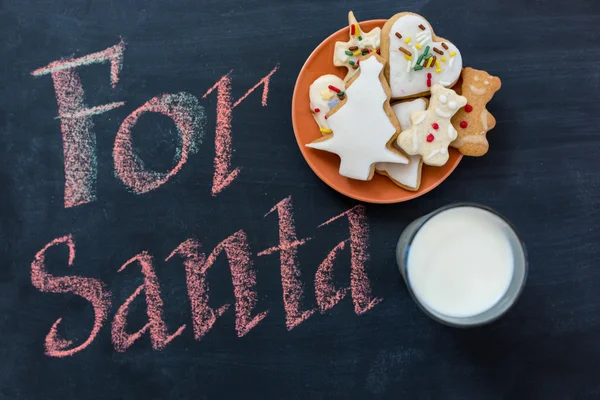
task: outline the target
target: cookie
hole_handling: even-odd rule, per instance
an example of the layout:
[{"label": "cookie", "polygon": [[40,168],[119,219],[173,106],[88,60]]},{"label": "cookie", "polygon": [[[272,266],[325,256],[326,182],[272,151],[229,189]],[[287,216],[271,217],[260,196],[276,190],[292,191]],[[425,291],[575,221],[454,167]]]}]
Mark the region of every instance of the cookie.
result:
[{"label": "cookie", "polygon": [[392,143],[397,137],[401,129],[400,125],[389,103],[390,95],[389,87],[383,76],[383,68],[386,62],[374,52],[360,59],[360,70],[348,82],[344,100],[329,112],[327,121],[333,133],[306,145],[308,147],[337,154],[341,159],[339,171],[340,175],[350,178],[364,181],[372,179],[375,162],[387,162],[408,164],[409,160],[400,152],[392,148]]},{"label": "cookie", "polygon": [[467,98],[467,105],[462,109],[452,118],[452,122],[458,133],[457,139],[451,143],[451,146],[457,148],[463,155],[472,156],[481,156],[487,153],[489,146],[486,136],[487,132],[495,127],[496,121],[494,117],[487,111],[486,105],[501,87],[501,80],[497,77],[489,75],[487,72],[467,67],[462,71],[462,79],[461,92],[463,96]]},{"label": "cookie", "polygon": [[448,147],[451,142],[457,138],[457,132],[451,123],[451,119],[457,111],[467,103],[467,99],[450,89],[445,88],[439,84],[431,86],[431,93],[430,104],[426,111],[412,112],[411,117],[412,124],[409,129],[402,131],[398,138],[398,146],[409,155],[422,155],[424,164],[435,166],[442,166],[449,160]]},{"label": "cookie", "polygon": [[[376,172],[389,177],[395,184],[409,191],[416,191],[420,187],[421,177],[421,172],[423,163],[420,155],[409,156],[410,164],[386,163],[377,163],[375,166]],[[413,100],[409,100],[394,104],[392,108],[396,115],[401,125],[402,129],[408,129],[411,125],[410,116],[412,112],[417,112],[426,110],[428,102],[426,98],[418,98]],[[396,141],[393,145],[397,146]]]},{"label": "cookie", "polygon": [[357,72],[359,65],[359,58],[372,52],[380,50],[380,40],[381,28],[377,27],[369,32],[362,31],[352,11],[348,13],[349,27],[349,42],[336,42],[333,57],[333,62],[334,66],[342,67],[346,67],[348,71],[344,80],[348,80]]},{"label": "cookie", "polygon": [[315,80],[309,89],[310,108],[314,118],[320,129],[321,133],[326,134],[331,133],[326,117],[327,113],[339,103],[342,96],[338,96],[339,93],[343,93],[345,90],[345,84],[342,79],[334,75],[323,75]]},{"label": "cookie", "polygon": [[456,46],[447,40],[436,36],[428,21],[418,14],[404,12],[395,15],[385,23],[381,33],[381,54],[388,62],[385,69],[385,74],[390,86],[393,99],[416,97],[428,94],[431,86],[435,84],[439,84],[445,87],[452,87],[461,75],[462,65],[462,58],[460,52]]}]

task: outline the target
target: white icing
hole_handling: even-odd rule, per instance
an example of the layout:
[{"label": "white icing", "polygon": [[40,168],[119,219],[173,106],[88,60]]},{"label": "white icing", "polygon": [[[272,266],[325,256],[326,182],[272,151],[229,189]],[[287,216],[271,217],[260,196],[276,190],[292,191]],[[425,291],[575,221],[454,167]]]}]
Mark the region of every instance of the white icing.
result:
[{"label": "white icing", "polygon": [[[409,156],[410,164],[386,163],[377,163],[374,167],[378,170],[386,173],[395,181],[405,187],[416,191],[421,183],[419,179],[422,166],[421,156],[417,155]],[[393,105],[392,108],[396,115],[401,125],[403,130],[408,129],[411,125],[411,113],[423,111],[426,109],[426,100],[419,98],[414,100],[400,103]]]},{"label": "white icing", "polygon": [[447,102],[447,96],[443,95],[441,95],[440,97],[439,95],[439,100],[442,104],[446,104]]},{"label": "white icing", "polygon": [[451,141],[455,140],[457,136],[457,132],[455,128],[454,128],[452,124],[448,125],[448,134],[449,138]]},{"label": "white icing", "polygon": [[411,150],[409,153],[410,155],[414,155],[418,153],[418,149],[419,144],[417,132],[415,129],[413,132],[412,142],[413,140],[413,145]]},{"label": "white icing", "polygon": [[454,114],[451,112],[445,112],[441,109],[439,108],[435,108],[435,113],[439,116],[443,118],[449,118]]},{"label": "white icing", "polygon": [[386,172],[393,180],[406,187],[413,190],[417,190],[420,186],[420,182],[419,178],[422,166],[421,156],[417,155],[409,156],[410,162],[409,164],[381,163],[376,163],[376,169],[382,172]]},{"label": "white icing", "polygon": [[480,117],[484,133],[488,131],[488,114],[486,109],[484,108],[481,113]]},{"label": "white icing", "polygon": [[470,90],[475,94],[478,95],[483,95],[486,93],[486,89],[482,88],[477,88],[477,87],[473,85],[469,85]]},{"label": "white icing", "polygon": [[452,101],[448,103],[448,107],[452,110],[456,110],[457,109],[457,105],[455,101]]},{"label": "white icing", "polygon": [[[432,73],[431,85],[438,83],[448,87],[457,80],[462,70],[462,58],[459,50],[450,41],[443,41],[448,46],[447,50],[442,47],[440,42],[429,42],[430,48],[429,52],[433,52],[433,46],[448,54],[456,51],[456,55],[452,57],[448,65],[443,64],[441,73],[434,73],[434,68],[425,68],[418,71],[411,70],[406,72],[404,53],[397,49],[401,47],[406,48],[405,37],[424,38],[417,35],[421,32],[426,33],[424,40],[429,41],[431,37],[431,28],[429,24],[423,17],[413,14],[408,14],[398,18],[391,26],[388,40],[390,41],[388,58],[390,65],[390,86],[393,98],[407,97],[412,95],[429,91],[427,84],[427,73]],[[423,53],[426,47],[425,42],[419,41],[422,47],[419,51]],[[413,52],[413,60],[417,61],[419,54]],[[426,31],[420,31],[419,23],[426,27]],[[396,32],[400,33],[403,39],[399,39],[395,36]]]},{"label": "white icing", "polygon": [[422,113],[418,113],[416,112],[412,114],[411,115],[411,119],[413,124],[416,125],[421,124],[425,119],[426,118],[426,114]]},{"label": "white icing", "polygon": [[424,157],[424,160],[429,160],[441,152],[440,149],[439,149],[431,152]]},{"label": "white icing", "polygon": [[453,147],[457,147],[458,148],[465,144],[466,143],[483,144],[487,145],[487,139],[482,135],[470,135],[468,136],[464,136],[456,139],[452,144]]},{"label": "white icing", "polygon": [[[413,54],[411,67],[412,67],[413,69],[416,64],[418,58],[417,56],[418,52],[418,49],[415,47],[417,46],[412,46],[412,54]],[[409,71],[410,73],[410,70]]]},{"label": "white icing", "polygon": [[340,175],[359,180],[366,180],[370,178],[373,164],[378,162],[409,163],[407,158],[389,149],[387,145],[390,139],[396,132],[396,128],[387,115],[383,105],[388,101],[387,96],[379,77],[384,65],[374,55],[361,61],[360,75],[346,90],[347,102],[328,118],[329,125],[333,132],[332,136],[325,140],[316,141],[306,145],[309,147],[334,153],[339,155],[341,161],[339,171]]},{"label": "white icing", "polygon": [[447,147],[443,147],[445,148],[441,148],[439,151],[439,153],[444,155],[448,154],[448,150]]},{"label": "white icing", "polygon": [[[345,85],[342,79],[334,75],[324,75],[316,79],[310,87],[309,90],[309,95],[311,110],[313,113],[313,117],[320,128],[329,129],[329,126],[324,116],[331,110],[328,104],[330,100],[323,98],[322,93],[323,92],[331,93],[327,86],[331,85],[343,91],[345,90]],[[314,111],[315,108],[319,108],[320,112],[316,113]],[[332,98],[336,96],[334,92]]]},{"label": "white icing", "polygon": [[426,101],[422,98],[418,98],[411,101],[406,101],[399,103],[393,105],[392,108],[396,115],[400,123],[402,130],[406,130],[412,125],[411,118],[411,114],[417,112],[423,112],[426,108]]}]

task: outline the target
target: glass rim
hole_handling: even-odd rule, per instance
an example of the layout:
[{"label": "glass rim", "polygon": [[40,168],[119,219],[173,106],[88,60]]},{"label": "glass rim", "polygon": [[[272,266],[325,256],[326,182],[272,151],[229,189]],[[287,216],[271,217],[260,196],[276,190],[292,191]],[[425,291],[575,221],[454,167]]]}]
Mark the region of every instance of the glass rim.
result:
[{"label": "glass rim", "polygon": [[[404,273],[406,282],[406,287],[417,306],[431,318],[438,322],[451,327],[467,328],[481,326],[492,322],[498,319],[511,309],[521,295],[528,277],[529,268],[527,251],[521,236],[513,224],[505,217],[493,208],[474,202],[459,202],[443,206],[421,217],[418,224],[408,239],[403,254]],[[458,317],[448,316],[442,313],[434,314],[418,297],[413,290],[408,273],[408,255],[413,241],[420,230],[430,219],[443,212],[448,210],[463,207],[471,207],[483,210],[491,213],[496,216],[506,224],[514,234],[521,249],[523,256],[523,279],[517,291],[514,295],[510,303],[502,310],[490,318],[479,322],[460,324],[438,317],[441,316],[456,320],[467,320],[483,315],[497,305],[500,301],[496,303],[490,308],[472,316],[464,317]]]}]

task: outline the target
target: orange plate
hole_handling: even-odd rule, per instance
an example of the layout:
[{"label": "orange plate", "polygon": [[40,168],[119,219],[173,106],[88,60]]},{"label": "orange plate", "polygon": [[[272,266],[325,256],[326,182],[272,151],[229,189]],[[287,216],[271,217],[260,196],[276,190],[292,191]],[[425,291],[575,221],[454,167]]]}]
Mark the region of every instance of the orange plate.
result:
[{"label": "orange plate", "polygon": [[[295,87],[292,102],[292,120],[294,132],[301,151],[306,161],[317,176],[333,189],[346,196],[362,201],[372,203],[396,203],[406,201],[420,196],[432,190],[447,178],[457,166],[463,156],[455,149],[450,147],[450,157],[447,163],[442,167],[423,166],[420,189],[414,192],[403,189],[394,184],[388,177],[375,173],[372,181],[360,181],[347,178],[339,175],[339,157],[334,154],[304,146],[322,136],[310,110],[309,87],[319,76],[327,74],[334,74],[343,78],[346,72],[345,68],[333,66],[332,59],[336,41],[348,41],[348,28],[346,27],[333,34],[325,40],[313,51],[300,72]],[[359,23],[364,31],[369,31],[376,27],[382,27],[387,20],[370,20]]]}]

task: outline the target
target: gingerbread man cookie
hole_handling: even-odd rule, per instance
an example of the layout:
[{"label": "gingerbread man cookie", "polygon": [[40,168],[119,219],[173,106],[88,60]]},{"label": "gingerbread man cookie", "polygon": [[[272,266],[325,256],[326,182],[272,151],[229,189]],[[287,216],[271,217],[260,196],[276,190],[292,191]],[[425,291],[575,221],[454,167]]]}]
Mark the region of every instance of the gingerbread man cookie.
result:
[{"label": "gingerbread man cookie", "polygon": [[447,89],[439,84],[431,86],[431,95],[429,107],[426,111],[415,112],[411,113],[411,127],[401,133],[397,140],[397,145],[409,155],[421,155],[425,164],[433,166],[442,166],[449,160],[448,145],[457,138],[457,132],[451,123],[451,119],[457,111],[467,103],[467,99],[457,94],[451,89]]},{"label": "gingerbread man cookie", "polygon": [[358,73],[354,75],[348,83],[344,99],[327,114],[327,121],[332,133],[316,140],[305,146],[337,154],[340,158],[339,174],[343,176],[354,179],[366,181],[372,179],[374,172],[374,165],[379,162],[386,162],[407,164],[409,160],[399,151],[392,148],[392,143],[397,137],[401,129],[400,125],[389,103],[390,95],[389,87],[383,76],[383,69],[385,61],[374,52],[361,60],[361,67]]},{"label": "gingerbread man cookie", "polygon": [[489,75],[487,72],[467,67],[462,71],[462,83],[461,87],[462,95],[468,99],[467,105],[452,118],[452,123],[458,131],[458,138],[450,144],[457,149],[464,155],[471,156],[481,156],[487,153],[489,146],[486,135],[489,130],[493,129],[496,123],[495,118],[486,110],[486,105],[501,87],[501,80],[497,77]]},{"label": "gingerbread man cookie", "polygon": [[359,58],[373,52],[379,52],[381,28],[377,27],[369,32],[363,32],[352,11],[348,13],[349,27],[349,42],[336,42],[333,57],[333,62],[334,66],[346,67],[348,71],[344,80],[349,80],[357,71],[359,67]]}]

